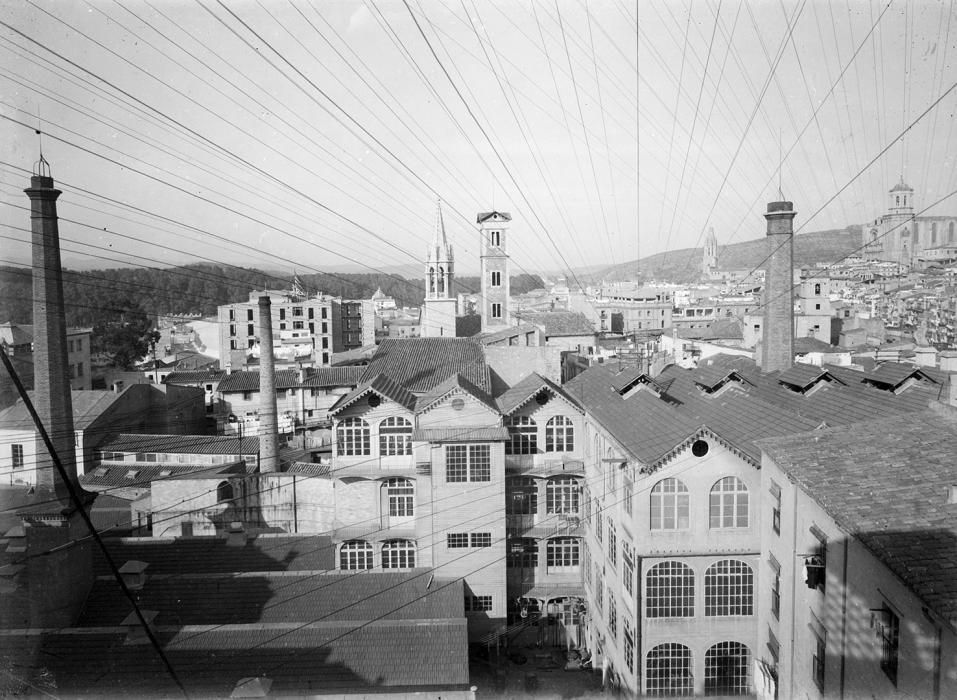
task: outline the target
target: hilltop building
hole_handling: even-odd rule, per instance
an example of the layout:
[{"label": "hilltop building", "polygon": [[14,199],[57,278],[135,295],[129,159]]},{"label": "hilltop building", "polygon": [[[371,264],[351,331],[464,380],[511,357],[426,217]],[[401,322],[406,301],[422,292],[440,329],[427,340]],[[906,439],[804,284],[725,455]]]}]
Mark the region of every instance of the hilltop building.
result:
[{"label": "hilltop building", "polygon": [[[862,226],[863,257],[870,261],[884,261],[909,268],[918,265],[919,261],[937,257],[936,250],[957,245],[957,216],[929,216],[915,215],[916,191],[902,180],[888,192],[888,208],[885,214]],[[941,253],[940,257],[947,257],[948,253]]]}]

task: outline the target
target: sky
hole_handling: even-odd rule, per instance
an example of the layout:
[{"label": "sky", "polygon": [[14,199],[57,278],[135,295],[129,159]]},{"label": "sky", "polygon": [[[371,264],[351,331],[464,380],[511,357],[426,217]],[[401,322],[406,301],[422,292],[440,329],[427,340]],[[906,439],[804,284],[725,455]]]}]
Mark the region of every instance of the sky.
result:
[{"label": "sky", "polygon": [[29,261],[27,200],[22,191],[41,149],[60,190],[61,242],[67,267],[163,266],[191,262],[218,262],[298,273],[422,267],[440,200],[460,275],[479,271],[478,211],[510,211],[512,274],[614,264],[669,250],[701,245],[711,227],[721,245],[763,236],[765,204],[784,196],[795,203],[797,232],[841,228],[870,221],[886,210],[887,191],[902,178],[916,189],[917,210],[930,215],[957,213],[957,95],[957,8],[954,1],[680,0],[541,0],[123,0],[0,0],[0,195],[3,203],[0,264]]}]

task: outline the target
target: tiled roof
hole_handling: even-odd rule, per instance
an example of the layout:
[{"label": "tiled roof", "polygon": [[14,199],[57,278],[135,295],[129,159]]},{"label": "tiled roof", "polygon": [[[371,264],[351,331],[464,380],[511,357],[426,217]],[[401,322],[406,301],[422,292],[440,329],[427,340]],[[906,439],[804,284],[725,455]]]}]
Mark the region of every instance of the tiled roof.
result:
[{"label": "tiled roof", "polygon": [[412,338],[408,339],[383,339],[361,379],[366,381],[382,373],[417,394],[428,391],[456,373],[460,374],[485,392],[490,391],[490,377],[482,346],[473,340],[461,338]]},{"label": "tiled roof", "polygon": [[[227,375],[221,379],[217,390],[224,393],[246,391],[260,391],[260,373],[256,371],[238,371]],[[298,370],[276,370],[275,375],[275,389],[287,389],[299,386]]]},{"label": "tiled roof", "polygon": [[175,477],[216,477],[224,473],[233,473],[233,469],[226,469],[235,465],[191,465],[179,464],[173,465],[139,464],[125,463],[113,465],[106,463],[80,476],[79,480],[82,486],[99,487],[128,487],[149,488],[152,481],[171,479]]},{"label": "tiled roof", "polygon": [[539,333],[540,329],[536,326],[528,323],[523,323],[518,325],[508,327],[504,329],[483,334],[475,339],[484,345],[489,345],[516,336],[522,336],[529,332]]},{"label": "tiled roof", "polygon": [[447,396],[453,391],[460,390],[470,395],[498,414],[498,408],[495,402],[487,393],[459,374],[455,374],[419,397],[415,407],[417,412],[423,412]]},{"label": "tiled roof", "polygon": [[[233,573],[267,571],[303,571],[328,570],[336,567],[335,548],[330,537],[317,535],[270,535],[266,536],[251,536],[243,547],[227,546],[225,538],[213,537],[171,538],[105,538],[105,544],[113,559],[119,564],[129,560],[143,561],[150,565],[149,575],[219,573]],[[99,576],[107,576],[111,573],[97,547],[94,556],[94,572]]]},{"label": "tiled roof", "polygon": [[794,339],[794,350],[795,354],[804,354],[812,352],[832,353],[846,351],[841,348],[834,346],[827,342],[811,337],[799,337]]},{"label": "tiled roof", "polygon": [[[468,690],[467,622],[463,617],[455,619],[393,622],[345,622],[304,626],[252,625],[213,627],[159,627],[157,635],[167,658],[191,696],[228,698],[239,680],[251,677],[264,677],[272,680],[270,696],[304,696],[354,694],[368,697],[386,690],[412,695],[419,691]],[[26,653],[23,637],[0,636],[0,651],[19,671],[18,678],[34,673],[31,686],[55,677],[58,697],[181,697],[180,692],[166,673],[156,652],[147,644],[125,644],[126,632],[112,629],[92,629],[88,631],[49,632],[42,635],[39,652],[43,659],[42,670]]]},{"label": "tiled roof", "polygon": [[593,325],[589,322],[586,316],[580,312],[568,311],[552,311],[548,312],[528,312],[521,314],[520,318],[522,322],[531,324],[543,328],[546,336],[560,336],[593,335],[597,334]]},{"label": "tiled roof", "polygon": [[855,424],[852,429],[845,427],[815,432],[813,437],[801,434],[760,442],[770,458],[831,514],[840,526],[859,539],[932,608],[957,627],[957,507],[947,504],[948,492],[957,481],[954,456],[957,451],[957,423],[952,409],[938,409]]},{"label": "tiled roof", "polygon": [[374,344],[368,345],[337,353],[333,353],[331,357],[331,364],[334,366],[354,366],[365,365],[375,352],[378,347]]},{"label": "tiled roof", "polygon": [[563,398],[578,409],[578,404],[566,392],[563,388],[545,377],[533,372],[512,387],[507,390],[496,399],[499,411],[504,415],[509,415],[535,397],[543,390]]},{"label": "tiled roof", "polygon": [[733,318],[731,319],[720,319],[716,320],[709,325],[700,336],[700,339],[705,340],[730,339],[739,340],[743,339],[743,334],[740,321]]},{"label": "tiled roof", "polygon": [[473,337],[477,335],[481,332],[482,318],[479,314],[466,314],[468,315],[456,316],[455,321],[455,335],[460,338]]},{"label": "tiled roof", "polygon": [[381,373],[362,383],[349,393],[338,399],[330,410],[330,414],[334,414],[370,393],[374,393],[386,399],[396,402],[411,412],[416,407],[416,398],[412,393],[392,379]]},{"label": "tiled roof", "polygon": [[342,366],[340,367],[319,367],[308,371],[305,380],[301,383],[301,387],[331,387],[358,386],[359,378],[364,371],[364,367],[356,366]]},{"label": "tiled roof", "polygon": [[[104,390],[73,390],[71,394],[75,430],[83,430],[87,428],[105,412],[117,401],[121,394]],[[34,430],[35,426],[23,401],[19,400],[13,405],[0,412],[0,429],[25,430]],[[35,392],[29,390],[28,394],[33,401]]]},{"label": "tiled roof", "polygon": [[256,454],[259,449],[259,438],[255,436],[244,436],[241,441],[238,437],[228,436],[200,435],[134,434],[116,434],[98,445],[98,449],[105,452],[150,453],[219,454]]},{"label": "tiled roof", "polygon": [[438,428],[421,428],[413,431],[412,440],[417,441],[437,443],[444,442],[481,442],[506,441],[509,437],[507,429],[500,426],[487,426],[485,427]]},{"label": "tiled roof", "polygon": [[222,379],[227,373],[223,370],[199,370],[197,371],[177,371],[167,375],[163,382],[165,384],[188,384],[210,382],[216,382]]},{"label": "tiled roof", "polygon": [[300,474],[312,477],[331,478],[332,469],[330,464],[326,463],[298,462],[292,462],[285,471],[285,473],[292,474]]}]

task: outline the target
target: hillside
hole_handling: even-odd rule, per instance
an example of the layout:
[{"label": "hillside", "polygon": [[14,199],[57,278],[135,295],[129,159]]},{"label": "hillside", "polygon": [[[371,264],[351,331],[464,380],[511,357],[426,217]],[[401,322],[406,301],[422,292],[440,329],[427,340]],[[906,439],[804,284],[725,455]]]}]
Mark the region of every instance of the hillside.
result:
[{"label": "hillside", "polygon": [[[687,248],[663,253],[605,268],[592,274],[597,278],[610,281],[635,279],[639,277],[644,280],[665,280],[679,282],[688,282],[696,280],[700,274],[703,248]],[[798,234],[794,239],[794,265],[811,266],[818,262],[831,263],[853,252],[860,245],[861,237],[859,226],[846,229],[839,229]],[[761,266],[768,253],[765,237],[753,240],[718,246],[718,265],[720,269],[749,269]]]}]

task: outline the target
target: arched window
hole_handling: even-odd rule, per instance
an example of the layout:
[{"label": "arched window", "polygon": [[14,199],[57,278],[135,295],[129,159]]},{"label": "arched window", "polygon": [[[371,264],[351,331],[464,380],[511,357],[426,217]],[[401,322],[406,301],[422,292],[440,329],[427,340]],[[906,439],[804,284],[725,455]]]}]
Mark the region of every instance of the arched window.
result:
[{"label": "arched window", "polygon": [[415,567],[415,544],[407,540],[391,540],[384,543],[382,549],[382,569],[406,569]]},{"label": "arched window", "polygon": [[507,566],[511,568],[535,569],[538,565],[538,543],[535,539],[529,538],[511,538],[508,542]]},{"label": "arched window", "polygon": [[580,486],[578,480],[569,476],[562,476],[549,479],[546,483],[546,513],[550,514],[557,513],[577,514],[579,510],[580,494]]},{"label": "arched window", "polygon": [[413,429],[412,423],[404,417],[395,416],[384,419],[379,425],[379,443],[380,455],[384,456],[411,455],[411,440]]},{"label": "arched window", "polygon": [[687,487],[680,480],[673,478],[668,478],[660,481],[653,487],[650,496],[650,526],[652,530],[688,529],[690,520],[690,500]]},{"label": "arched window", "polygon": [[705,616],[748,616],[753,614],[753,597],[754,579],[753,572],[749,565],[739,560],[723,560],[717,562],[707,569],[705,576]]},{"label": "arched window", "polygon": [[411,480],[403,478],[391,478],[386,481],[384,485],[387,493],[389,516],[395,518],[406,518],[414,516],[414,486]]},{"label": "arched window", "polygon": [[524,455],[537,453],[537,425],[533,419],[527,416],[516,416],[505,419],[505,425],[509,434],[509,440],[505,444],[505,452],[509,455]]},{"label": "arched window", "polygon": [[367,422],[357,417],[348,417],[339,422],[337,429],[337,451],[340,456],[371,455],[370,438],[370,430]]},{"label": "arched window", "polygon": [[692,695],[694,690],[692,654],[688,647],[675,643],[665,643],[652,648],[647,654],[646,673],[646,691],[648,695],[671,697]]},{"label": "arched window", "polygon": [[435,293],[435,269],[430,266],[428,275],[429,277],[429,292]]},{"label": "arched window", "polygon": [[820,283],[815,283],[814,288],[814,294],[816,295],[820,295],[821,291],[821,287]]},{"label": "arched window", "polygon": [[722,642],[713,646],[706,652],[705,661],[705,695],[746,695],[750,693],[750,677],[751,655],[750,651],[746,645],[736,642]]},{"label": "arched window", "polygon": [[351,540],[343,543],[340,548],[340,570],[367,570],[373,568],[373,554],[374,550],[372,544],[361,540]]},{"label": "arched window", "polygon": [[580,560],[580,539],[575,537],[556,537],[548,540],[546,546],[547,562],[547,569],[549,573],[567,573],[578,572]]},{"label": "arched window", "polygon": [[545,434],[546,444],[546,452],[568,452],[574,450],[574,429],[572,421],[568,418],[564,416],[555,416],[547,422]]},{"label": "arched window", "polygon": [[538,486],[535,478],[529,477],[516,477],[507,479],[506,486],[507,497],[506,512],[510,515],[536,515],[538,511]]},{"label": "arched window", "polygon": [[710,528],[738,528],[749,527],[749,494],[747,486],[738,477],[731,476],[720,479],[712,488],[710,494]]},{"label": "arched window", "polygon": [[445,289],[445,271],[443,267],[439,267],[438,289],[439,293],[443,293],[444,295]]},{"label": "arched window", "polygon": [[898,194],[895,198],[896,202],[896,206],[900,207],[900,197]]},{"label": "arched window", "polygon": [[227,481],[222,481],[217,487],[217,503],[230,502],[234,499],[234,490],[232,485]]},{"label": "arched window", "polygon": [[695,575],[690,567],[680,562],[670,561],[655,565],[648,572],[646,578],[646,609],[648,618],[694,617],[694,599]]}]

